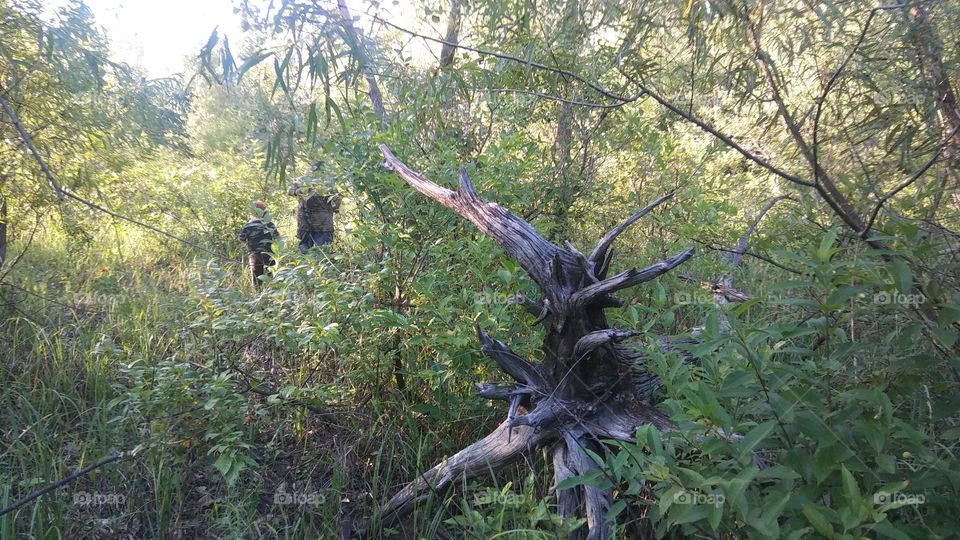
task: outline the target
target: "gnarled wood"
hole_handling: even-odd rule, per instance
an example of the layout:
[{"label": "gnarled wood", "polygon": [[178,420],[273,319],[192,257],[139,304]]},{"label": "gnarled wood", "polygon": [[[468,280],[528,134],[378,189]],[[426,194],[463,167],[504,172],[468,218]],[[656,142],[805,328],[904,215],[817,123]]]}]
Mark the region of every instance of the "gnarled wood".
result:
[{"label": "gnarled wood", "polygon": [[639,334],[635,331],[626,331],[611,329],[604,329],[595,331],[585,335],[579,339],[574,349],[574,354],[578,358],[591,353],[597,348],[629,338]]},{"label": "gnarled wood", "polygon": [[[542,362],[534,363],[517,356],[506,344],[477,329],[482,349],[516,384],[478,383],[479,396],[508,402],[507,420],[493,433],[431,469],[394,496],[381,510],[382,519],[393,519],[409,511],[432,490],[444,489],[456,477],[472,477],[488,469],[495,470],[531,447],[559,441],[553,453],[556,481],[597,467],[583,450],[586,445],[600,451],[600,439],[632,440],[637,427],[651,424],[662,430],[673,429],[668,417],[648,404],[632,389],[633,365],[624,360],[642,362],[642,355],[629,354],[617,343],[637,333],[608,328],[603,309],[623,305],[612,293],[653,279],[687,261],[693,254],[692,247],[643,269],[632,269],[606,279],[615,238],[634,222],[671,197],[661,197],[608,233],[587,258],[570,241],[562,248],[546,240],[531,225],[495,203],[483,202],[465,170],[461,169],[456,190],[444,188],[403,163],[385,146],[380,146],[386,166],[403,178],[411,187],[464,217],[504,248],[539,285],[543,299],[537,302],[520,293],[513,299],[546,326]],[[586,485],[557,493],[561,513],[570,516],[582,511],[587,518],[586,539],[609,538],[612,529],[605,516],[612,503],[611,492]]]},{"label": "gnarled wood", "polygon": [[[464,168],[460,171],[457,190],[442,187],[403,163],[384,145],[380,146],[385,166],[403,178],[412,188],[465,218],[506,250],[540,287],[542,301],[534,301],[520,294],[516,300],[547,328],[542,347],[543,361],[535,364],[517,356],[510,348],[477,329],[482,348],[517,384],[506,386],[495,384],[478,384],[481,396],[510,402],[506,421],[491,434],[431,468],[401,490],[380,509],[380,522],[390,522],[404,515],[431,493],[447,488],[455,479],[474,477],[486,471],[495,471],[528,451],[563,438],[553,452],[557,481],[597,467],[581,447],[590,444],[599,449],[599,438],[630,439],[638,426],[650,423],[664,430],[671,426],[666,416],[639,400],[623,381],[624,367],[615,342],[630,334],[609,329],[603,310],[622,304],[611,293],[651,280],[683,263],[693,255],[692,247],[642,270],[633,269],[606,279],[612,256],[612,245],[618,234],[671,196],[664,196],[635,214],[602,238],[588,258],[568,242],[563,249],[546,240],[528,223],[497,204],[482,201]],[[609,538],[612,528],[605,518],[612,503],[611,491],[584,486],[558,493],[561,513],[571,516],[582,506],[587,518],[589,540]],[[382,122],[386,117],[369,61],[344,0],[338,0],[342,23],[370,87],[370,98]]]},{"label": "gnarled wood", "polygon": [[542,317],[547,307],[542,303],[538,302],[528,297],[523,293],[518,293],[508,300],[508,304],[521,305],[527,312],[535,317]]},{"label": "gnarled wood", "polygon": [[478,396],[488,399],[508,401],[517,395],[528,395],[532,390],[522,385],[504,386],[496,384],[484,383],[474,383],[478,390]]},{"label": "gnarled wood", "polygon": [[[612,537],[612,528],[607,519],[607,514],[612,504],[612,493],[610,488],[601,488],[591,485],[583,485],[583,497],[588,530],[586,540],[605,540]],[[599,468],[592,459],[584,450],[591,442],[583,437],[578,437],[570,433],[564,433],[564,441],[567,452],[567,467],[574,469],[579,476]]]},{"label": "gnarled wood", "polygon": [[583,288],[573,294],[570,302],[573,306],[582,307],[607,294],[649,281],[671,270],[694,255],[694,248],[687,248],[670,258],[659,261],[641,270],[635,269],[630,269],[610,278]]},{"label": "gnarled wood", "polygon": [[544,384],[544,379],[537,367],[517,355],[501,341],[491,338],[487,333],[483,332],[477,327],[477,332],[481,345],[481,351],[493,358],[501,368],[518,382],[533,388],[542,388]]},{"label": "gnarled wood", "polygon": [[552,453],[554,472],[554,480],[553,489],[557,498],[557,514],[565,518],[573,518],[579,512],[582,502],[578,488],[560,489],[560,485],[563,481],[577,476],[578,472],[572,464],[566,444],[561,442],[554,445]]}]

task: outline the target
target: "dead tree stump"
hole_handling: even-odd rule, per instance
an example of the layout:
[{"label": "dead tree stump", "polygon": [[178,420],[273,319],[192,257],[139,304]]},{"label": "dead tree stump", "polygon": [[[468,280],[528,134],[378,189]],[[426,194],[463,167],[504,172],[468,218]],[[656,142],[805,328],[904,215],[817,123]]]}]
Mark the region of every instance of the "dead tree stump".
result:
[{"label": "dead tree stump", "polygon": [[[608,277],[613,242],[625,229],[672,196],[668,194],[645,207],[604,236],[587,256],[568,243],[562,248],[546,240],[528,223],[497,204],[481,200],[464,169],[460,171],[459,186],[455,191],[438,185],[399,160],[384,144],[380,146],[385,166],[403,178],[412,188],[461,215],[504,248],[539,286],[542,295],[538,300],[519,295],[515,298],[547,330],[542,346],[543,360],[535,364],[515,354],[504,344],[477,328],[481,347],[513,381],[512,385],[478,384],[479,396],[509,402],[506,420],[493,432],[426,471],[400,491],[380,509],[379,520],[385,524],[404,516],[433,492],[444,489],[456,480],[473,477],[501,468],[529,451],[551,446],[556,483],[597,467],[586,451],[602,452],[600,439],[632,441],[637,427],[650,424],[662,430],[672,428],[668,417],[648,404],[647,397],[634,386],[631,366],[639,360],[616,343],[636,333],[609,328],[604,310],[624,304],[613,293],[657,278],[692,257],[692,247],[642,269],[631,269]],[[587,527],[575,536],[590,539],[610,538],[612,527],[603,520],[612,503],[611,491],[589,486],[579,486],[557,491],[559,513],[565,516],[586,515]]]}]

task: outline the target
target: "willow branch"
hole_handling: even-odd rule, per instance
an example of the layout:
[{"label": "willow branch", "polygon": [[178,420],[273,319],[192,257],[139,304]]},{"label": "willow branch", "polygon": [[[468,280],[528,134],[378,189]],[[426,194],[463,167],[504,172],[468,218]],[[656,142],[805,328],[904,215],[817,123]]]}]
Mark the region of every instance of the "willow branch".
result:
[{"label": "willow branch", "polygon": [[624,96],[609,91],[598,84],[572,72],[564,69],[527,60],[508,54],[464,45],[459,43],[430,36],[408,29],[374,15],[373,19],[387,26],[407,34],[421,39],[472,52],[486,56],[490,56],[519,63],[528,66],[562,75],[580,82],[603,96],[621,103],[621,104],[636,101],[643,93],[632,96]]},{"label": "willow branch", "polygon": [[860,237],[865,239],[869,233],[880,211],[887,201],[888,201],[898,193],[913,184],[935,164],[952,139],[960,130],[960,123],[945,139],[931,158],[916,172],[903,182],[882,196],[880,198],[872,211],[869,219],[863,230],[858,233]]}]

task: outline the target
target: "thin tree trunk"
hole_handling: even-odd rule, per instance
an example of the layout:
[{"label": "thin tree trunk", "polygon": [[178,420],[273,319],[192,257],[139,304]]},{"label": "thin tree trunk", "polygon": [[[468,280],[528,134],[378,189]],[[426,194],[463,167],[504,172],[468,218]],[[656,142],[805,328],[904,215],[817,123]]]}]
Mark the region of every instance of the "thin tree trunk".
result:
[{"label": "thin tree trunk", "polygon": [[944,137],[951,133],[954,134],[950,142],[956,152],[960,153],[960,131],[956,131],[960,123],[960,113],[956,95],[953,88],[952,82],[943,64],[943,45],[930,19],[930,15],[927,6],[917,4],[910,8],[910,21],[913,28],[910,35],[917,50],[921,66],[931,92],[938,109],[938,117]]},{"label": "thin tree trunk", "polygon": [[[563,102],[558,105],[553,151],[554,155],[554,177],[559,188],[554,197],[553,205],[555,223],[547,238],[556,242],[569,232],[569,211],[574,202],[581,180],[580,175],[576,174],[571,166],[574,141],[575,110],[570,102]],[[576,45],[564,48],[572,55],[571,65],[577,65],[579,56],[577,48],[582,41],[584,32],[580,19],[579,0],[567,0],[564,7],[564,14],[558,33],[570,41],[564,43]],[[562,83],[560,93],[561,97],[567,97],[569,85]]]},{"label": "thin tree trunk", "polygon": [[8,217],[7,198],[4,196],[0,196],[0,266],[1,268],[6,260],[7,246]]},{"label": "thin tree trunk", "polygon": [[451,7],[447,22],[447,27],[444,42],[441,51],[439,67],[442,69],[452,66],[454,61],[462,22],[461,4],[461,0],[451,0]]},{"label": "thin tree trunk", "polygon": [[373,72],[370,59],[362,42],[362,36],[353,23],[353,18],[344,0],[338,0],[337,4],[341,17],[341,22],[344,28],[347,42],[357,59],[368,85],[368,95],[375,113],[383,124],[386,120],[382,95]]},{"label": "thin tree trunk", "polygon": [[[935,218],[941,204],[943,196],[949,189],[949,179],[953,179],[955,185],[959,185],[955,171],[960,159],[960,112],[955,91],[949,75],[943,64],[943,45],[931,21],[928,7],[923,5],[914,5],[909,9],[908,18],[912,28],[909,37],[917,51],[919,68],[924,76],[933,102],[936,108],[936,121],[943,138],[953,135],[948,142],[952,147],[954,152],[948,153],[949,159],[948,166],[927,216],[931,220]],[[955,197],[950,201],[955,210],[960,209]]]}]

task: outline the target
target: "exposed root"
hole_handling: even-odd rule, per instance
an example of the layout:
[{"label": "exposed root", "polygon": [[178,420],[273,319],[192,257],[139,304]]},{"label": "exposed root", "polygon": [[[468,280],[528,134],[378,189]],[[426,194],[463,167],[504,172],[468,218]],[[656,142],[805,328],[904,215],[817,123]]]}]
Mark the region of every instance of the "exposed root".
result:
[{"label": "exposed root", "polygon": [[538,430],[524,426],[513,427],[508,442],[507,423],[504,422],[490,434],[441,462],[411,482],[389,500],[381,509],[379,515],[379,525],[389,524],[409,513],[432,494],[442,492],[448,488],[453,481],[470,479],[486,472],[499,470],[525,454],[548,443],[558,437],[554,431]]}]

